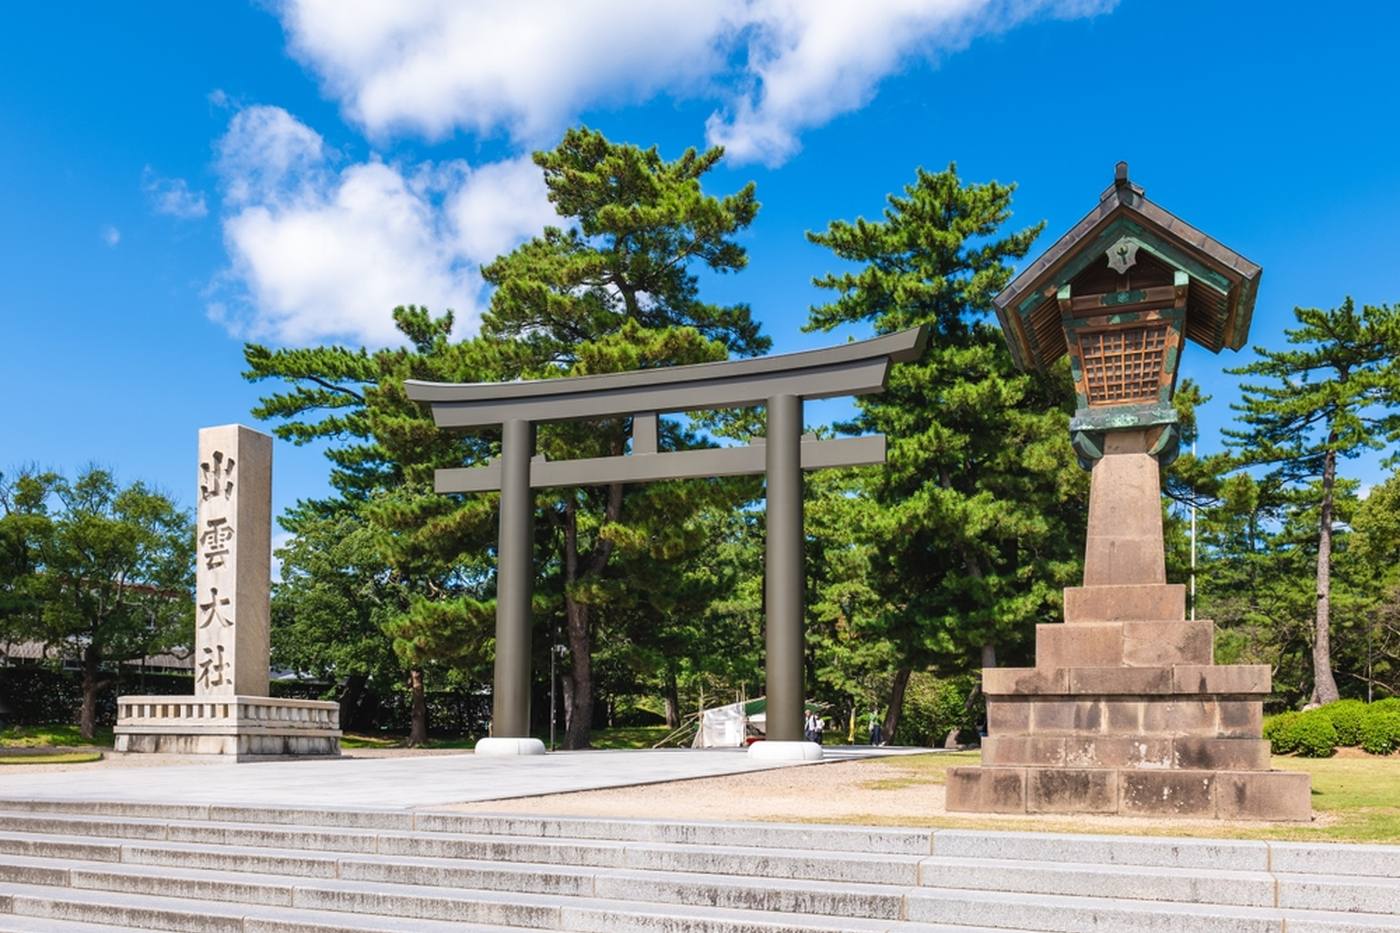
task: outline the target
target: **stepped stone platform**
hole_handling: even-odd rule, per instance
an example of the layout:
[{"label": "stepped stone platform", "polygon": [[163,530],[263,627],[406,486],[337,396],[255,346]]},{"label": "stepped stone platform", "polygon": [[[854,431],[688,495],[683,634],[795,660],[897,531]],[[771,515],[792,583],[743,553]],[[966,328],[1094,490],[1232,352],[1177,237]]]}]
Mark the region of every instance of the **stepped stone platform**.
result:
[{"label": "stepped stone platform", "polygon": [[1269,744],[1261,738],[1263,702],[1272,689],[1268,665],[1214,665],[1214,622],[1186,619],[1186,587],[1166,583],[1158,463],[1149,452],[1156,442],[1151,431],[1110,432],[1092,472],[1083,586],[1064,590],[1064,622],[1036,625],[1035,667],[983,669],[988,722],[981,766],[949,769],[947,803],[949,811],[1012,813],[1081,813],[1298,821],[1311,819],[1310,777],[1303,773],[1270,771]]},{"label": "stepped stone platform", "polygon": [[530,930],[773,933],[784,931],[885,931],[891,933],[1010,930],[1191,933],[1364,933],[1400,930],[1400,847],[842,826],[513,816],[386,808],[257,806],[88,800],[0,799],[0,931],[104,931],[146,929],[256,933]]}]

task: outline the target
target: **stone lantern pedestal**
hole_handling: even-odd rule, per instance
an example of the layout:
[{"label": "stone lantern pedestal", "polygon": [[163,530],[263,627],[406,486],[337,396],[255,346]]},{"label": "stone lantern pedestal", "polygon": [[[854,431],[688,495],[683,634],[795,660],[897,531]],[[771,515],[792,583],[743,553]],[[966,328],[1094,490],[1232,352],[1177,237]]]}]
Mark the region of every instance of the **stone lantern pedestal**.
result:
[{"label": "stone lantern pedestal", "polygon": [[1175,455],[1180,438],[1172,398],[1182,349],[1188,339],[1215,352],[1244,345],[1261,268],[1147,199],[1120,162],[1114,182],[1094,209],[994,299],[1013,359],[1024,369],[1042,369],[1068,353],[1078,404],[1071,426],[1071,443],[1091,479],[1083,584],[1064,591],[1064,622],[1036,625],[1035,667],[983,669],[988,729],[981,766],[949,769],[946,807],[952,811],[1019,813],[1087,813],[1301,821],[1310,817],[1310,778],[1304,773],[1270,771],[1269,744],[1261,738],[1262,708],[1271,687],[1268,665],[1214,665],[1214,623],[1187,617],[1185,586],[1166,583],[1159,474]]},{"label": "stone lantern pedestal", "polygon": [[1270,771],[1268,743],[1260,737],[1263,701],[1271,691],[1268,665],[1214,665],[1212,621],[1186,619],[1186,587],[1165,582],[1158,462],[1149,454],[1153,430],[1111,432],[1092,474],[1084,585],[1064,590],[1065,622],[1037,625],[1035,668],[986,668],[982,674],[988,712],[988,735],[984,741],[982,766],[950,769],[947,787],[949,811],[1169,815],[1237,819],[1307,819],[1310,815],[1310,781],[1304,773]]}]

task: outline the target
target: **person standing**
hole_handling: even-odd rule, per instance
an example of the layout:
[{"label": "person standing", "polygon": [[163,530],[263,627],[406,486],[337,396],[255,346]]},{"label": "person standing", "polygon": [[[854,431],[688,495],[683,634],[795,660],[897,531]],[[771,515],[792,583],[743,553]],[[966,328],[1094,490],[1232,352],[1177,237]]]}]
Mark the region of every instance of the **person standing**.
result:
[{"label": "person standing", "polygon": [[884,745],[884,741],[882,723],[879,717],[877,710],[872,709],[869,715],[869,741],[872,746],[877,746]]}]

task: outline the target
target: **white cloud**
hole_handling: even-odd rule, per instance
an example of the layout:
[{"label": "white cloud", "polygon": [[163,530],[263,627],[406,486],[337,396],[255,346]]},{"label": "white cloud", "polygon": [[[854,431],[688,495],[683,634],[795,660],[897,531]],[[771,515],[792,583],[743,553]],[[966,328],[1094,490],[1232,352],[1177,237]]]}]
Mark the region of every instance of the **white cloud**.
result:
[{"label": "white cloud", "polygon": [[100,237],[105,244],[110,247],[115,247],[120,243],[121,237],[120,231],[114,225],[105,225],[100,232]]},{"label": "white cloud", "polygon": [[561,1],[547,8],[514,0],[406,0],[394,4],[368,0],[282,0],[281,16],[295,54],[315,70],[350,118],[377,137],[407,130],[435,140],[460,129],[484,135],[503,131],[524,145],[547,142],[586,108],[647,100],[662,92],[719,101],[706,126],[711,141],[725,144],[734,160],[780,163],[798,150],[800,132],[867,104],[881,80],[913,58],[958,50],[980,35],[1001,32],[1035,16],[1081,17],[1110,9],[1117,0],[883,0],[871,4],[844,0],[712,0],[697,4],[635,0]]},{"label": "white cloud", "polygon": [[151,201],[152,209],[158,213],[182,219],[197,219],[207,215],[208,210],[204,194],[190,189],[186,180],[182,178],[164,178],[157,175],[149,165],[142,170],[142,187]]},{"label": "white cloud", "polygon": [[474,168],[460,161],[399,166],[376,160],[342,164],[317,133],[280,108],[261,106],[237,111],[218,147],[218,168],[224,189],[223,234],[231,262],[210,308],[210,314],[239,335],[296,344],[326,339],[352,339],[379,346],[398,341],[389,312],[397,305],[415,303],[440,311],[455,309],[460,333],[474,332],[479,316],[481,284],[478,267],[556,218],[546,201],[540,171],[523,158]]},{"label": "white cloud", "polygon": [[718,40],[743,23],[743,0],[712,0],[691,4],[650,0],[597,0],[547,5],[509,0],[463,3],[456,0],[286,0],[280,10],[294,53],[318,72],[328,90],[342,101],[350,117],[376,135],[406,129],[439,139],[458,127],[485,135],[503,128],[518,140],[540,143],[582,108],[602,102],[624,103],[645,100],[660,90],[682,87],[703,79],[723,67],[725,50]]}]

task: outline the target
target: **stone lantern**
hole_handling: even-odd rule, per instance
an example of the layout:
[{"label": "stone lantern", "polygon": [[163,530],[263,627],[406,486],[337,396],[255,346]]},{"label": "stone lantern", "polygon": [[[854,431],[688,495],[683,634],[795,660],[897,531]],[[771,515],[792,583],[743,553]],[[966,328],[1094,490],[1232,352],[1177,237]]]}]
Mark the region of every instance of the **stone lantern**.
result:
[{"label": "stone lantern", "polygon": [[1185,586],[1166,583],[1159,471],[1178,453],[1179,433],[1172,400],[1182,351],[1187,339],[1215,352],[1245,345],[1261,268],[1150,201],[1121,162],[1097,206],[1028,267],[994,301],[1013,359],[1022,369],[1043,369],[1068,354],[1078,402],[1070,425],[1071,443],[1091,482],[1083,585],[1064,591],[1065,622],[1038,625],[1034,668],[989,668],[982,671],[989,718],[981,766],[949,770],[948,810],[989,812],[1084,812],[1259,819],[1308,819],[1311,786],[1307,774],[1269,771],[1269,744],[1260,737],[1263,699],[1271,692],[1269,666],[1213,664],[1214,623],[1185,617]]}]

